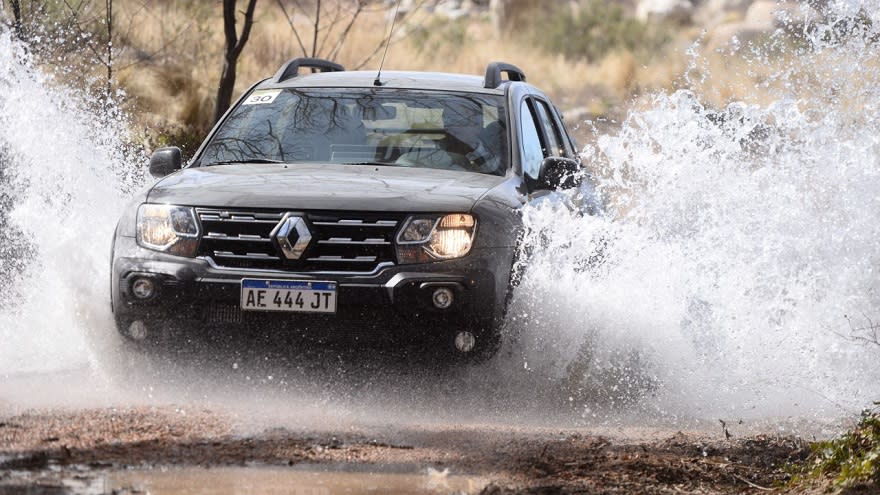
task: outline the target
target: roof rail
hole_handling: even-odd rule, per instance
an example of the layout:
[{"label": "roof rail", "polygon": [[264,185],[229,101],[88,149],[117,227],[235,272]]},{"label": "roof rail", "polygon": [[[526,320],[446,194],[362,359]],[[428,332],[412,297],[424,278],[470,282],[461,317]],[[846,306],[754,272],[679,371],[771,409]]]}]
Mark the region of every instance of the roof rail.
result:
[{"label": "roof rail", "polygon": [[289,61],[280,68],[274,77],[274,81],[279,83],[299,75],[299,71],[300,67],[308,67],[323,72],[338,72],[346,70],[342,65],[326,60],[318,58],[296,58]]},{"label": "roof rail", "polygon": [[504,80],[502,76],[506,72],[509,81],[517,81],[526,82],[526,76],[523,71],[514,65],[502,62],[492,62],[487,67],[486,71],[484,87],[492,89],[497,88]]}]

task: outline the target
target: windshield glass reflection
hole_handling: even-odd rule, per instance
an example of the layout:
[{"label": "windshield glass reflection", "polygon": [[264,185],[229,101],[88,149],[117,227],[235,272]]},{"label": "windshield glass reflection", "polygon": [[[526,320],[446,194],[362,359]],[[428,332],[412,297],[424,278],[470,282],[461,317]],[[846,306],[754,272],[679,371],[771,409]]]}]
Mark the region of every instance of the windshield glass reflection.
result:
[{"label": "windshield glass reflection", "polygon": [[200,165],[276,161],[288,163],[345,163],[445,169],[503,175],[508,168],[506,123],[501,96],[394,90],[362,90],[363,92],[314,89],[256,90],[228,118],[208,145],[200,160]]}]

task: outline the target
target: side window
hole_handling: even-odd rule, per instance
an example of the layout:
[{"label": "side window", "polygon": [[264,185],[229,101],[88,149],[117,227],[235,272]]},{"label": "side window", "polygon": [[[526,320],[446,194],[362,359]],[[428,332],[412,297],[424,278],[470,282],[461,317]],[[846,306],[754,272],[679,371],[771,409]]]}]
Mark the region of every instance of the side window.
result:
[{"label": "side window", "polygon": [[559,123],[562,134],[562,140],[567,152],[566,157],[577,158],[579,154],[577,145],[574,140],[572,135],[568,131],[563,115],[556,106],[550,106],[555,109],[555,113],[558,118],[557,121]]},{"label": "side window", "polygon": [[527,103],[523,102],[521,106],[521,111],[520,122],[522,133],[522,165],[523,173],[530,187],[537,181],[544,156],[541,140],[531,111]]},{"label": "side window", "polygon": [[535,105],[543,134],[546,138],[546,143],[545,156],[568,156],[567,150],[564,144],[562,136],[554,118],[552,112],[545,101],[535,99],[533,101]]}]

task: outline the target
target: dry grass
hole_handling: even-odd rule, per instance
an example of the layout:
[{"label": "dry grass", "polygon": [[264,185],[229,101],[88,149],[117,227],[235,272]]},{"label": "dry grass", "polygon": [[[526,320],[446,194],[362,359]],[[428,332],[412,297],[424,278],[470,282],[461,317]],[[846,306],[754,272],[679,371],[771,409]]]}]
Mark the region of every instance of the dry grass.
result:
[{"label": "dry grass", "polygon": [[[488,15],[452,20],[420,13],[405,20],[398,28],[385,65],[386,69],[421,70],[482,74],[488,61],[503,60],[517,64],[528,74],[529,80],[546,91],[564,109],[579,108],[578,114],[607,114],[619,116],[638,95],[687,87],[697,90],[709,103],[720,107],[735,99],[764,104],[775,98],[775,89],[768,79],[780,67],[792,66],[792,61],[780,56],[773,64],[747,63],[742,56],[703,48],[699,58],[687,54],[696,39],[704,46],[713,33],[702,35],[700,27],[681,30],[663,52],[648,61],[629,52],[612,52],[594,64],[545,53],[527,33],[516,31],[503,34],[496,32]],[[124,48],[120,52],[118,84],[128,92],[131,104],[144,128],[180,128],[200,135],[210,126],[215,92],[222,62],[223,39],[221,6],[216,2],[116,0],[117,18]],[[304,53],[277,1],[267,0],[258,3],[254,32],[240,59],[236,91],[243,92],[251,83],[273,74],[282,63]],[[363,11],[334,58],[348,68],[377,68],[377,49],[388,30],[388,12],[377,2]],[[287,11],[304,43],[311,49],[311,12],[294,11],[295,3],[287,2]],[[344,15],[332,28],[319,34],[320,56],[331,52],[346,25]],[[325,0],[325,19],[332,19],[336,8],[350,8],[351,2],[333,3]]]},{"label": "dry grass", "polygon": [[[214,96],[222,62],[223,37],[220,5],[174,0],[145,3],[134,0],[117,0],[118,19],[126,48],[121,50],[117,77],[119,86],[127,92],[131,109],[144,129],[170,129],[172,135],[187,129],[192,133],[203,134],[211,124]],[[500,59],[517,64],[528,74],[529,80],[546,91],[563,108],[587,108],[592,114],[604,114],[615,110],[634,93],[647,89],[641,77],[644,70],[631,53],[614,53],[596,64],[569,61],[560,55],[548,55],[523,33],[498,34],[487,15],[456,21],[417,13],[400,25],[385,64],[386,69],[440,71],[482,75],[488,62]],[[236,89],[239,94],[254,82],[274,73],[281,64],[304,53],[276,1],[265,1],[258,4],[254,30],[240,60]],[[388,30],[387,10],[371,7],[359,16],[357,24],[348,34],[335,60],[350,68],[374,68],[378,66],[377,49]],[[289,9],[296,27],[307,48],[311,48],[311,15]],[[321,33],[319,38],[324,40],[319,56],[331,51],[346,23],[341,21],[328,33]],[[164,144],[164,140],[147,132],[147,142]]]}]

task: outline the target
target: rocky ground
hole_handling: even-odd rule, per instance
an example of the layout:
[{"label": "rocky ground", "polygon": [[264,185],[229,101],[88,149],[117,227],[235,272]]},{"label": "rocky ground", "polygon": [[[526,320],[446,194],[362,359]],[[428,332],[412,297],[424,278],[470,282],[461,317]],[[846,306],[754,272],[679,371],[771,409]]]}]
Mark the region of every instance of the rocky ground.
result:
[{"label": "rocky ground", "polygon": [[786,480],[784,464],[803,459],[809,451],[805,443],[797,439],[762,436],[731,438],[674,432],[653,432],[646,441],[623,440],[581,429],[564,430],[543,428],[445,425],[409,426],[402,429],[389,428],[383,432],[350,430],[340,431],[299,431],[277,427],[244,434],[233,417],[216,411],[139,407],[74,410],[34,410],[0,416],[0,493],[76,493],[69,480],[101,476],[108,471],[123,469],[192,466],[214,467],[247,465],[292,466],[305,464],[343,466],[396,466],[400,469],[448,469],[452,473],[479,476],[486,481],[481,493],[756,493],[772,489],[778,493],[786,491],[777,487]]}]

